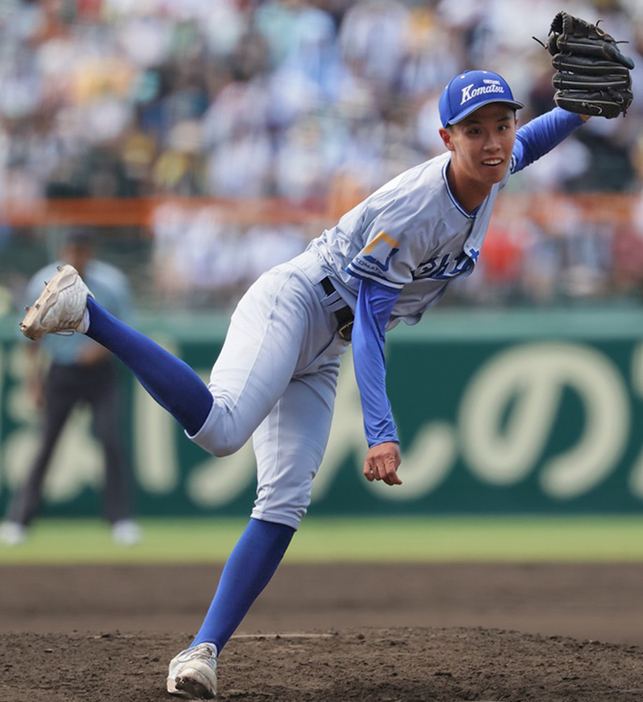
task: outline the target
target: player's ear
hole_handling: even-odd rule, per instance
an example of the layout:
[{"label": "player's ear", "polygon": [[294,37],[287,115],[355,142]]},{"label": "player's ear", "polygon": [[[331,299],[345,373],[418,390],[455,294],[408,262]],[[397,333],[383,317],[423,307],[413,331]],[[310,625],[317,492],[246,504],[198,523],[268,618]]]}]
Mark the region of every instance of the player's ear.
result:
[{"label": "player's ear", "polygon": [[440,128],[439,133],[441,137],[446,148],[451,151],[455,151],[454,144],[453,146],[451,131],[447,128]]}]

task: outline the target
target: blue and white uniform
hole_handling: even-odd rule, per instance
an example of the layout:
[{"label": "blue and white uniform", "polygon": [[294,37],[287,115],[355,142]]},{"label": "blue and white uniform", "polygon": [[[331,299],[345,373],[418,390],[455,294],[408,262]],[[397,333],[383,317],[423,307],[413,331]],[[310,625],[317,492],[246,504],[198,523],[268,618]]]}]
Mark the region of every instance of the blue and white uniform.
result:
[{"label": "blue and white uniform", "polygon": [[[297,527],[309,504],[312,481],[323,456],[330,428],[340,356],[348,346],[336,333],[334,310],[347,304],[356,312],[353,336],[355,369],[363,405],[366,436],[370,446],[398,438],[385,390],[383,346],[385,332],[401,320],[414,325],[428,308],[438,302],[453,279],[471,274],[479,257],[497,194],[509,177],[551,149],[583,122],[580,117],[557,108],[518,130],[510,169],[475,212],[466,212],[451,194],[446,176],[450,152],[408,170],[388,183],[340,219],[339,224],[312,241],[305,253],[263,275],[243,297],[233,315],[224,347],[212,370],[209,386],[214,402],[207,420],[192,439],[211,453],[222,456],[235,451],[253,434],[258,470],[258,492],[253,517]],[[319,283],[328,276],[337,292],[328,296]]]},{"label": "blue and white uniform", "polygon": [[583,122],[579,116],[557,108],[518,130],[511,165],[503,180],[493,186],[489,195],[474,212],[467,212],[452,195],[447,180],[447,169],[452,155],[448,152],[408,170],[386,184],[341,218],[337,225],[312,242],[310,248],[318,253],[324,264],[335,277],[343,297],[354,308],[356,304],[360,280],[371,280],[398,292],[399,296],[387,326],[388,330],[401,320],[409,324],[417,323],[425,311],[441,299],[450,281],[457,277],[470,275],[478,259],[497,196],[512,174],[518,172],[551,149]]},{"label": "blue and white uniform", "polygon": [[[207,388],[190,367],[101,308],[98,301],[88,298],[89,336],[111,350],[134,372],[153,397],[177,419],[192,440],[217,457],[233,453],[252,436],[257,463],[258,488],[251,520],[228,560],[212,603],[192,646],[211,642],[219,653],[277,567],[310,502],[312,482],[322,460],[330,430],[340,359],[350,344],[340,332],[343,319],[354,317],[352,337],[355,371],[363,407],[366,436],[370,446],[397,441],[397,432],[385,389],[384,332],[402,320],[412,325],[441,298],[452,279],[472,274],[478,260],[496,196],[508,177],[551,149],[582,123],[581,117],[556,109],[518,130],[509,171],[474,212],[466,212],[451,193],[448,183],[449,153],[412,168],[379,189],[313,242],[302,255],[265,273],[248,290],[233,313],[223,348],[213,367]],[[519,109],[504,79],[491,72],[465,72],[451,81],[439,103],[443,125],[451,124],[487,102],[502,102]]]}]

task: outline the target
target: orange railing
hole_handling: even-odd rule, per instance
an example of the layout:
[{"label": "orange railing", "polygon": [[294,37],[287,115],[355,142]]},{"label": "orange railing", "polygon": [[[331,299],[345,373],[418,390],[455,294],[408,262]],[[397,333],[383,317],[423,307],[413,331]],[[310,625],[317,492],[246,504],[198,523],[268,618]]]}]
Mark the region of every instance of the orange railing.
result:
[{"label": "orange railing", "polygon": [[[171,204],[182,208],[200,210],[211,206],[219,217],[241,224],[266,223],[292,223],[296,224],[317,223],[331,224],[361,199],[362,194],[353,189],[349,192],[338,190],[326,200],[299,204],[277,198],[245,199],[160,197],[128,199],[54,199],[5,203],[0,208],[0,220],[9,225],[19,227],[54,225],[130,226],[151,227],[160,206]],[[642,200],[635,194],[578,194],[570,195],[555,193],[524,194],[506,193],[499,198],[497,212],[509,217],[526,217],[545,227],[563,218],[573,217],[583,221],[623,224],[635,223],[639,217],[637,211],[643,212]]]}]

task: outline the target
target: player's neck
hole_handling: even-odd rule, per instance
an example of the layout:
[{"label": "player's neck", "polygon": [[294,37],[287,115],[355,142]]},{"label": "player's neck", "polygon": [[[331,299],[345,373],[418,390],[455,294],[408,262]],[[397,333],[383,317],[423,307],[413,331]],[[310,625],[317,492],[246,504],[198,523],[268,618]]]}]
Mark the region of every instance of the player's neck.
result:
[{"label": "player's neck", "polygon": [[454,166],[452,161],[447,168],[447,181],[452,195],[464,210],[468,212],[474,212],[490,194],[492,188],[492,184],[481,183],[472,179],[461,173]]}]

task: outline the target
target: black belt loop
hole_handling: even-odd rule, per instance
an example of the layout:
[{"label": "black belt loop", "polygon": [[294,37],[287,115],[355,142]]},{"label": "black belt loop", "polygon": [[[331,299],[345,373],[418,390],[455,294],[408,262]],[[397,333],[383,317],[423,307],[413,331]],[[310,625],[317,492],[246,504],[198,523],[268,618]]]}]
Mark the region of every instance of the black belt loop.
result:
[{"label": "black belt loop", "polygon": [[[338,323],[338,328],[337,332],[340,337],[347,342],[351,342],[352,331],[354,320],[354,314],[350,307],[347,305],[333,312]],[[334,285],[329,277],[326,277],[321,280],[321,285],[326,295],[330,295],[336,292]]]},{"label": "black belt loop", "polygon": [[330,295],[335,292],[336,292],[334,287],[329,277],[326,277],[321,280],[321,285],[326,295]]}]

